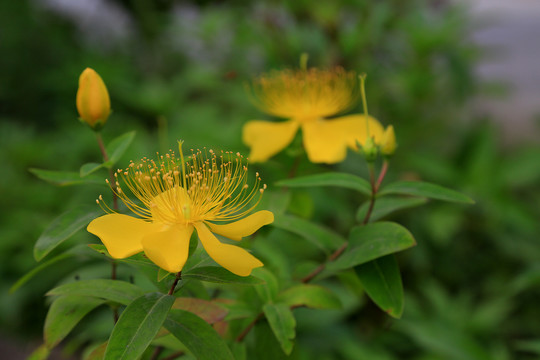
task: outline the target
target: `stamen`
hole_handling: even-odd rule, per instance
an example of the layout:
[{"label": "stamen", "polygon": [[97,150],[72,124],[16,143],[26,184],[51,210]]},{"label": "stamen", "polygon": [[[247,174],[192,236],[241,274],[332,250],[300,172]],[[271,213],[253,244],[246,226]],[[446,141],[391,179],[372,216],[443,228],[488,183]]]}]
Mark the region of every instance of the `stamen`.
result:
[{"label": "stamen", "polygon": [[[260,176],[256,174],[254,184],[248,185],[248,168],[240,153],[222,152],[218,158],[213,150],[193,151],[187,162],[184,161],[181,143],[179,143],[180,158],[176,158],[172,150],[164,155],[158,155],[156,161],[144,158],[138,164],[131,161],[126,169],[117,171],[117,180],[111,188],[130,210],[142,218],[147,220],[173,224],[179,223],[184,224],[200,221],[229,221],[243,217],[255,207],[260,200],[257,190],[262,194],[267,185],[260,189]],[[104,204],[101,195],[97,202],[106,212],[115,212]],[[133,195],[133,199],[121,189],[125,187]]]}]

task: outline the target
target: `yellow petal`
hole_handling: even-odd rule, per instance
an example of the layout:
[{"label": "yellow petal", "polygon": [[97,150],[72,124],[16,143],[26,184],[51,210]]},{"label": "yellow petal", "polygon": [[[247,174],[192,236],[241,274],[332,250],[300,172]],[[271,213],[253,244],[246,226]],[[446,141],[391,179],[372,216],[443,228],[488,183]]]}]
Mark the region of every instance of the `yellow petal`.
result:
[{"label": "yellow petal", "polygon": [[237,246],[222,243],[215,237],[204,223],[200,222],[194,224],[200,239],[206,251],[213,260],[226,269],[239,276],[249,276],[254,268],[263,266],[262,262],[245,250]]},{"label": "yellow petal", "polygon": [[126,215],[118,214],[108,214],[95,219],[88,225],[87,230],[91,233],[99,237],[107,249],[109,253],[113,258],[122,259],[134,255],[142,250],[141,240],[146,235],[154,232],[159,231],[159,226],[143,220]]},{"label": "yellow petal", "polygon": [[392,125],[389,125],[384,132],[383,135],[381,142],[381,153],[385,156],[389,156],[393,155],[397,147],[396,139],[394,129]]},{"label": "yellow petal", "polygon": [[[364,143],[367,137],[366,117],[363,115],[350,115],[333,119],[325,120],[322,119],[314,121],[306,122],[302,124],[303,136],[303,141],[309,160],[314,163],[336,163],[345,160],[347,147],[357,148],[356,141]],[[374,136],[376,141],[382,137],[383,129],[379,122],[373,118],[369,117],[369,126],[370,136]]]},{"label": "yellow petal", "polygon": [[271,223],[274,221],[274,216],[272,212],[265,210],[261,210],[247,217],[229,224],[221,225],[210,223],[206,223],[212,232],[219,234],[233,240],[239,241],[243,237],[251,235],[261,227]]},{"label": "yellow petal", "polygon": [[251,150],[249,157],[250,162],[260,162],[265,161],[283,149],[291,143],[298,129],[298,123],[295,121],[275,122],[260,121],[256,120],[247,122],[243,128],[243,141]]},{"label": "yellow petal", "polygon": [[370,137],[374,138],[375,144],[379,145],[381,142],[383,137],[384,129],[381,123],[373,117],[359,114],[355,114],[351,115],[345,116],[329,120],[332,121],[338,121],[343,130],[345,131],[347,144],[351,149],[358,149],[357,143],[364,144],[367,138],[367,123],[366,119],[369,119],[369,133]]},{"label": "yellow petal", "polygon": [[142,246],[147,257],[153,262],[161,268],[169,272],[174,273],[181,271],[188,257],[189,249],[189,243],[191,235],[193,231],[193,226],[174,225],[169,227],[164,231],[147,234],[142,240]]}]

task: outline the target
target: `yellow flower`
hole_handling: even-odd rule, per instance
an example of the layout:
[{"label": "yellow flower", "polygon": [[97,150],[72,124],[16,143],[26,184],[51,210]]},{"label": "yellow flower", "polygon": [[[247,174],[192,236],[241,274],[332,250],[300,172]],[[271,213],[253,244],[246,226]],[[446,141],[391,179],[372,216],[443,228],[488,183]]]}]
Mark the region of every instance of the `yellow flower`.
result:
[{"label": "yellow flower", "polygon": [[358,99],[358,76],[353,72],[348,72],[339,67],[331,70],[322,70],[314,68],[307,70],[287,70],[274,72],[260,77],[254,81],[252,86],[255,102],[261,110],[276,116],[289,119],[280,123],[257,120],[246,123],[243,129],[243,142],[252,149],[248,159],[253,162],[265,161],[283,149],[292,142],[298,129],[302,129],[304,146],[310,161],[316,163],[336,163],[345,159],[347,147],[357,150],[357,143],[364,144],[369,134],[378,143],[383,135],[383,126],[375,119],[366,115],[356,114],[330,119],[326,118],[344,111],[352,107]]},{"label": "yellow flower", "polygon": [[397,147],[397,146],[394,129],[392,125],[389,125],[384,132],[381,142],[381,153],[385,156],[389,156],[393,155]]},{"label": "yellow flower", "polygon": [[79,78],[79,86],[76,98],[76,104],[81,120],[88,124],[93,130],[100,130],[106,122],[111,112],[109,95],[106,87],[101,77],[91,68],[86,68],[81,74]]},{"label": "yellow flower", "polygon": [[[190,237],[195,229],[205,250],[214,261],[233,273],[242,276],[249,276],[253,268],[263,266],[262,262],[240,247],[220,242],[213,233],[238,241],[258,230],[262,226],[273,222],[273,212],[262,210],[247,216],[257,204],[251,200],[261,197],[266,185],[261,186],[258,172],[253,186],[248,185],[248,169],[239,153],[222,152],[218,157],[212,150],[195,151],[185,163],[180,144],[180,159],[172,151],[154,160],[144,158],[138,163],[131,162],[125,170],[115,172],[116,182],[111,188],[131,211],[140,218],[115,213],[104,204],[101,197],[98,201],[110,213],[93,220],[88,226],[87,230],[99,237],[113,258],[122,259],[143,251],[148,258],[161,268],[173,274],[181,271],[188,257]],[[133,201],[124,190],[128,191],[139,201]]]}]

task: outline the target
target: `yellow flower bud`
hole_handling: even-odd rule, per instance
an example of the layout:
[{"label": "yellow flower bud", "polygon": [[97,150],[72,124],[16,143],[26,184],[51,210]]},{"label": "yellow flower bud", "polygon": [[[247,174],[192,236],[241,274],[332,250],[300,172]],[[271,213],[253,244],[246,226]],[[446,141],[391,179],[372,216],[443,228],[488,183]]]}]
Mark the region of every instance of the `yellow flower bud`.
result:
[{"label": "yellow flower bud", "polygon": [[389,125],[385,130],[383,134],[380,146],[380,149],[383,156],[389,156],[393,155],[397,147],[395,135],[393,126]]},{"label": "yellow flower bud", "polygon": [[107,120],[111,112],[109,95],[106,87],[101,77],[91,68],[86,68],[81,74],[79,78],[79,87],[77,92],[76,101],[77,109],[80,116],[80,120],[88,124],[93,129],[97,131],[103,127]]}]

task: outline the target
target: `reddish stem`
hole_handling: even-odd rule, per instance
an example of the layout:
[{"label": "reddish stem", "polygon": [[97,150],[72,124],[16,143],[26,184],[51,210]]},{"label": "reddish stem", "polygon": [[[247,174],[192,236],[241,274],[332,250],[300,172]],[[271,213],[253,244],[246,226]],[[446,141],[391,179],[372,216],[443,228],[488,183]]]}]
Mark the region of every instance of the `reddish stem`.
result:
[{"label": "reddish stem", "polygon": [[[373,166],[369,166],[370,174],[370,182],[372,190],[370,201],[370,205],[362,224],[363,225],[367,224],[372,213],[376,198],[377,193],[388,169],[388,161],[385,160],[382,167],[376,182]],[[346,242],[333,253],[332,253],[326,262],[321,264],[308,275],[301,279],[301,283],[308,283],[320,273],[323,271],[328,263],[336,260],[346,249],[349,244],[350,243]],[[250,323],[248,325],[236,339],[237,342],[241,342],[247,335],[255,325],[262,317],[264,313],[259,313],[257,317]],[[294,305],[291,309],[295,308]]]},{"label": "reddish stem", "polygon": [[168,293],[168,295],[173,295],[174,293],[174,291],[179,281],[180,279],[181,281],[181,271],[176,274],[175,279]]},{"label": "reddish stem", "polygon": [[236,339],[236,342],[241,342],[248,334],[257,322],[262,318],[263,314],[264,313],[259,313],[255,319],[243,330],[241,334],[240,333]]},{"label": "reddish stem", "polygon": [[382,182],[386,174],[388,169],[389,163],[387,160],[384,160],[379,176],[377,181],[375,185],[375,191],[379,192],[378,191],[380,188]]}]

